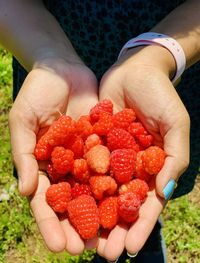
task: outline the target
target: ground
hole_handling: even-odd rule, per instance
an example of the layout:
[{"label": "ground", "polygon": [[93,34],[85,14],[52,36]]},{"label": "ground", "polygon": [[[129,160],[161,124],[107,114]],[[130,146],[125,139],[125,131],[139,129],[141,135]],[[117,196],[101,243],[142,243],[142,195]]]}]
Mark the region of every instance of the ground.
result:
[{"label": "ground", "polygon": [[[12,175],[12,170],[11,153],[9,140],[8,121],[8,113],[12,103],[11,93],[12,79],[11,56],[4,50],[0,48],[0,144],[1,148],[0,153],[0,215],[0,263],[39,263],[90,262],[93,254],[90,250],[80,257],[70,257],[67,253],[53,254],[46,249],[30,211],[27,200],[18,195],[16,179]],[[200,176],[197,175],[196,184],[191,193],[175,200],[169,201],[162,215],[164,223],[164,227],[163,231],[167,246],[168,254],[168,263],[200,263],[200,185]]]}]

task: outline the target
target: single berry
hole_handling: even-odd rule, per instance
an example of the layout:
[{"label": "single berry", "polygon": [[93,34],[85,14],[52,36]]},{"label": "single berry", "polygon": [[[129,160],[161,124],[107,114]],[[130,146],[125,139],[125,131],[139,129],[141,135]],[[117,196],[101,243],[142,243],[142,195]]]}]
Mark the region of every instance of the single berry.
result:
[{"label": "single berry", "polygon": [[72,199],[74,199],[79,196],[84,194],[88,195],[92,195],[92,193],[89,185],[84,184],[80,184],[76,183],[72,189],[71,188]]},{"label": "single berry", "polygon": [[90,122],[90,117],[86,115],[82,116],[81,116],[76,123],[76,131],[83,139],[84,140],[90,135],[93,133],[93,128],[91,123]]},{"label": "single berry", "polygon": [[144,127],[141,122],[132,122],[128,127],[128,129],[127,129],[130,134],[135,137],[139,135],[143,135],[147,133]]},{"label": "single berry", "polygon": [[107,138],[107,146],[111,152],[112,151],[118,149],[123,149],[121,148],[130,149],[134,149],[135,151],[139,151],[139,147],[136,143],[135,140],[131,134],[125,130],[120,128],[114,128],[108,133]]},{"label": "single berry", "polygon": [[80,195],[80,196],[72,200],[68,203],[68,210],[69,220],[70,222],[74,227],[83,239],[90,239],[96,237],[98,232],[99,226],[99,214],[97,206],[95,201],[93,197],[88,195]]},{"label": "single berry", "polygon": [[103,197],[112,195],[116,192],[117,188],[117,185],[115,181],[112,177],[108,176],[104,176],[98,175],[96,176],[92,176],[89,180],[91,190],[95,198],[95,199],[99,200],[103,199]]},{"label": "single berry", "polygon": [[153,142],[153,136],[149,134],[146,135],[146,134],[142,135],[138,135],[137,138],[138,142],[142,147],[147,148],[151,146]]},{"label": "single berry", "polygon": [[141,202],[144,202],[146,198],[147,194],[148,190],[149,192],[149,187],[147,183],[145,181],[138,179],[134,179],[132,180],[126,184],[121,185],[119,189],[119,194],[121,194],[127,192],[132,192],[140,197]]},{"label": "single berry", "polygon": [[72,170],[74,161],[74,155],[72,151],[70,150],[68,150],[63,147],[56,146],[58,147],[55,147],[51,155],[51,158],[54,169],[60,174],[66,174]]},{"label": "single berry", "polygon": [[118,206],[117,197],[113,196],[105,198],[101,201],[98,207],[99,209],[100,225],[104,228],[106,229],[110,229],[114,228],[117,224],[118,220]]},{"label": "single berry", "polygon": [[93,125],[93,129],[94,133],[95,133],[101,136],[107,135],[109,131],[113,128],[113,117],[110,113],[104,112],[100,112],[99,115],[99,120]]},{"label": "single berry", "polygon": [[59,213],[63,213],[67,211],[67,205],[68,203],[71,199],[71,187],[69,183],[65,182],[62,182],[57,184],[53,184],[47,189],[46,196],[46,200],[49,205],[54,211]]},{"label": "single berry", "polygon": [[75,132],[75,122],[68,116],[62,115],[59,119],[52,124],[47,132],[44,136],[47,135],[49,144],[53,146],[60,146],[64,144],[67,140],[71,138],[71,137]]},{"label": "single berry", "polygon": [[129,182],[132,178],[134,174],[135,168],[136,153],[134,150],[130,149],[119,149],[112,152],[110,158],[110,165],[112,173],[112,174],[118,183],[121,184]]},{"label": "single berry", "polygon": [[158,174],[162,167],[163,167],[166,155],[164,151],[160,148],[157,146],[152,146],[148,148],[147,148],[142,155],[142,158],[143,166],[146,172],[153,175],[154,174]]},{"label": "single berry", "polygon": [[84,144],[83,140],[81,136],[74,135],[70,140],[69,139],[67,143],[63,145],[65,147],[63,148],[70,149],[74,154],[74,159],[82,158],[83,157],[84,149]]},{"label": "single berry", "polygon": [[54,168],[52,163],[49,163],[47,166],[47,172],[49,176],[51,183],[55,184],[56,183],[60,182],[60,181],[64,180],[64,176],[63,174],[59,174],[55,168]]},{"label": "single berry", "polygon": [[89,135],[85,141],[84,149],[84,153],[88,152],[91,148],[97,145],[101,145],[102,143],[102,141],[100,137],[96,134],[92,134],[90,135]]},{"label": "single berry", "polygon": [[124,221],[129,223],[133,222],[137,219],[139,215],[139,211],[141,204],[141,202],[139,196],[131,192],[127,192],[118,196],[118,211],[119,215]]},{"label": "single berry", "polygon": [[135,112],[131,109],[127,108],[124,108],[123,110],[113,115],[113,119],[114,127],[119,128],[127,129],[129,126],[136,118]]},{"label": "single berry", "polygon": [[107,147],[102,145],[97,145],[93,147],[86,153],[85,157],[87,162],[89,166],[94,172],[99,173],[103,173],[103,174],[107,172],[109,168],[110,162],[110,153]]},{"label": "single berry", "polygon": [[74,164],[72,172],[75,179],[76,180],[79,182],[85,183],[88,182],[90,175],[89,168],[87,163],[85,159],[76,159],[74,162]]},{"label": "single berry", "polygon": [[136,158],[135,169],[135,174],[134,174],[136,178],[143,180],[145,180],[147,183],[152,177],[152,175],[151,175],[145,171],[142,160],[142,156],[144,152],[145,151],[139,151],[137,154]]},{"label": "single berry", "polygon": [[48,140],[48,136],[47,135],[43,135],[39,140],[36,145],[34,152],[34,154],[37,160],[49,160],[51,156],[52,150],[53,152],[53,147],[49,144]]},{"label": "single berry", "polygon": [[95,122],[99,120],[99,116],[100,112],[106,112],[112,114],[113,112],[113,105],[111,101],[107,99],[105,99],[95,105],[90,111],[90,117],[93,122]]}]

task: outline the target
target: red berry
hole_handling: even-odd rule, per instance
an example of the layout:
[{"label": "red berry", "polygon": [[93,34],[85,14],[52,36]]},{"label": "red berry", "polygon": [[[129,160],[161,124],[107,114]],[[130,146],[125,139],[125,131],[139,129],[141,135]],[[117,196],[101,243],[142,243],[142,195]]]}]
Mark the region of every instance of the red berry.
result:
[{"label": "red berry", "polygon": [[48,143],[48,137],[47,135],[43,135],[39,140],[36,145],[34,152],[34,154],[37,160],[46,160],[50,159],[52,151],[53,151],[53,147]]},{"label": "red berry", "polygon": [[72,173],[73,173],[75,180],[77,180],[79,182],[85,183],[89,180],[90,174],[88,165],[85,159],[77,159],[74,161],[74,165]]},{"label": "red berry", "polygon": [[113,197],[108,197],[101,201],[98,208],[99,208],[100,225],[104,228],[106,229],[110,229],[114,228],[117,224],[118,220],[118,208],[117,197],[111,196]]},{"label": "red berry", "polygon": [[103,100],[95,105],[90,111],[90,117],[93,122],[95,122],[99,120],[99,116],[100,112],[106,112],[112,114],[113,112],[113,105],[111,101],[106,99]]},{"label": "red berry", "polygon": [[126,222],[133,222],[138,218],[140,206],[141,206],[141,202],[139,196],[131,192],[127,192],[118,196],[118,212],[121,218]]},{"label": "red berry", "polygon": [[82,138],[81,137],[81,136],[74,135],[70,140],[69,139],[67,143],[63,145],[66,149],[70,149],[74,154],[74,159],[82,158],[83,157],[84,149],[84,143]]},{"label": "red berry", "polygon": [[92,176],[89,180],[91,190],[94,196],[97,200],[101,200],[103,197],[107,196],[112,195],[116,192],[117,188],[117,185],[115,181],[112,177],[108,176],[103,176],[99,175],[97,176]]},{"label": "red berry", "polygon": [[93,128],[91,123],[90,122],[90,117],[86,115],[82,116],[81,116],[76,123],[76,130],[79,135],[85,140],[87,137],[93,133]]},{"label": "red berry", "polygon": [[139,179],[133,179],[133,180],[129,182],[126,184],[121,185],[119,189],[119,193],[121,194],[127,192],[132,192],[140,197],[141,202],[144,202],[146,198],[147,194],[147,193],[149,190],[148,184],[144,181]]},{"label": "red berry", "polygon": [[131,135],[135,137],[139,135],[142,135],[146,133],[146,131],[144,127],[141,122],[134,122],[130,124],[128,128],[128,131]]},{"label": "red berry", "polygon": [[152,145],[153,141],[153,136],[149,134],[145,135],[145,134],[143,135],[138,135],[137,138],[138,141],[141,146],[145,148],[150,147],[148,146]]},{"label": "red berry", "polygon": [[131,109],[125,108],[123,110],[115,114],[114,113],[113,119],[114,127],[119,128],[127,129],[131,122],[132,123],[136,118],[135,112]]},{"label": "red berry", "polygon": [[119,128],[114,128],[108,133],[107,138],[107,146],[111,152],[112,151],[118,149],[123,149],[121,148],[130,149],[134,149],[135,151],[139,151],[139,147],[136,143],[134,138],[132,137],[130,133],[123,129]]},{"label": "red berry", "polygon": [[135,167],[136,153],[134,150],[130,149],[119,149],[117,150],[116,150],[111,153],[110,162],[111,170],[113,175],[117,182],[121,184],[129,182],[132,178],[134,173]]},{"label": "red berry", "polygon": [[93,238],[98,235],[97,234],[99,227],[99,215],[97,206],[95,201],[94,198],[88,195],[82,195],[72,200],[68,203],[68,211],[69,219],[71,223],[83,239],[89,239]]},{"label": "red berry", "polygon": [[73,166],[74,160],[74,155],[72,151],[70,150],[68,150],[63,147],[57,147],[59,146],[55,147],[51,155],[51,158],[54,169],[60,174],[66,174],[70,171],[71,171]]},{"label": "red berry", "polygon": [[151,175],[145,171],[144,166],[143,168],[142,156],[144,152],[145,151],[139,151],[137,154],[136,158],[135,169],[135,177],[139,179],[144,180],[147,182],[151,179],[152,175]]},{"label": "red berry", "polygon": [[54,168],[52,163],[49,163],[47,166],[47,172],[49,176],[51,183],[53,183],[54,184],[59,182],[60,181],[64,180],[64,176],[63,174],[59,174],[55,168]]},{"label": "red berry", "polygon": [[73,199],[79,196],[84,194],[89,195],[93,194],[91,192],[90,186],[85,184],[78,184],[77,182],[71,190],[72,197]]},{"label": "red berry", "polygon": [[75,132],[75,122],[68,116],[62,115],[59,119],[52,124],[47,132],[44,136],[47,135],[49,144],[53,146],[60,146],[64,144]]},{"label": "red berry", "polygon": [[47,202],[55,212],[63,213],[67,211],[67,205],[68,203],[71,199],[71,187],[69,183],[66,182],[62,182],[57,184],[52,184],[47,190],[46,194],[46,198]]},{"label": "red berry", "polygon": [[107,135],[109,131],[113,128],[113,117],[110,113],[104,112],[100,112],[99,114],[99,118],[98,122],[96,122],[93,126],[93,131],[97,134],[101,136],[106,135]]},{"label": "red berry", "polygon": [[107,147],[102,145],[97,145],[93,147],[86,153],[85,157],[87,162],[89,166],[94,172],[99,173],[103,173],[103,174],[107,172],[109,168],[110,162],[110,153]]},{"label": "red berry", "polygon": [[160,148],[157,146],[152,146],[147,149],[146,149],[142,155],[142,158],[143,166],[146,172],[153,175],[154,174],[158,174],[162,167],[163,167],[166,155],[164,151]]}]

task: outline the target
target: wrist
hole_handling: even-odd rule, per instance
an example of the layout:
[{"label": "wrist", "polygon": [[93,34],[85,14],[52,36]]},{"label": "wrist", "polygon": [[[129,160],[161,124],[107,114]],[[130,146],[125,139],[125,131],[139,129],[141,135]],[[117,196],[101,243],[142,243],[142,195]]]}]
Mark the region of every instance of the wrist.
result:
[{"label": "wrist", "polygon": [[150,45],[148,46],[140,46],[127,50],[125,54],[120,57],[119,61],[116,62],[116,64],[121,63],[119,64],[126,63],[130,63],[136,65],[142,65],[151,66],[155,68],[156,67],[160,70],[164,72],[169,78],[170,79],[172,79],[175,74],[176,70],[176,63],[174,58],[172,54],[165,48],[160,46]]}]

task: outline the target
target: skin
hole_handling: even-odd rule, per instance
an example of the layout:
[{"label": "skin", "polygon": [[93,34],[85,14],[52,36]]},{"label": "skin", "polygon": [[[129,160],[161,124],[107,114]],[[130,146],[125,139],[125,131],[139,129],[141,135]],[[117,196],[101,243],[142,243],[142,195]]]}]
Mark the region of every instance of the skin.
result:
[{"label": "skin", "polygon": [[[158,217],[166,203],[163,198],[163,189],[170,178],[177,180],[189,163],[189,129],[190,123],[188,114],[170,80],[174,74],[176,66],[172,54],[165,49],[157,46],[140,47],[129,51],[105,73],[101,81],[99,95],[97,91],[97,82],[93,72],[84,65],[54,17],[46,10],[41,1],[37,0],[18,0],[14,1],[0,1],[0,42],[13,53],[29,73],[14,103],[9,116],[9,121],[13,159],[19,175],[19,191],[22,195],[29,196],[30,205],[41,233],[49,249],[55,252],[66,250],[73,255],[81,254],[85,248],[96,247],[99,254],[109,260],[115,260],[121,253],[125,247],[129,253],[135,253],[141,249],[152,230]],[[151,184],[151,190],[146,201],[141,208],[139,218],[129,229],[125,226],[117,226],[113,229],[108,237],[103,237],[84,243],[68,221],[59,219],[45,201],[45,192],[49,185],[49,181],[44,172],[39,172],[43,167],[41,163],[37,163],[33,154],[37,133],[49,126],[61,114],[67,113],[74,118],[88,112],[90,108],[105,97],[113,100],[115,112],[126,106],[134,109],[149,132],[155,136],[157,144],[164,147],[167,157],[163,168]],[[200,2],[196,0],[191,0],[176,9],[152,30],[153,31],[167,34],[175,38],[182,46],[186,55],[187,68],[198,61],[200,54],[199,18]]]}]

